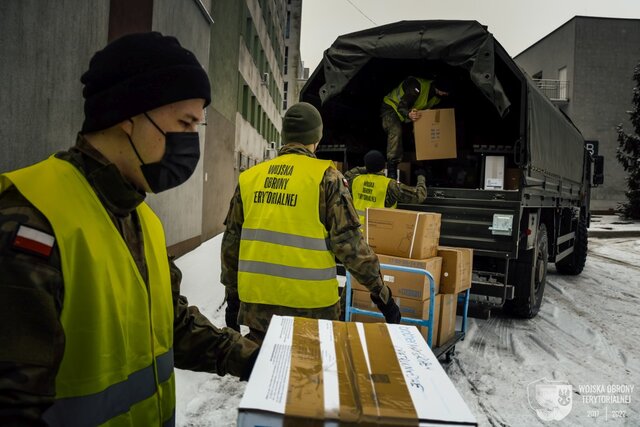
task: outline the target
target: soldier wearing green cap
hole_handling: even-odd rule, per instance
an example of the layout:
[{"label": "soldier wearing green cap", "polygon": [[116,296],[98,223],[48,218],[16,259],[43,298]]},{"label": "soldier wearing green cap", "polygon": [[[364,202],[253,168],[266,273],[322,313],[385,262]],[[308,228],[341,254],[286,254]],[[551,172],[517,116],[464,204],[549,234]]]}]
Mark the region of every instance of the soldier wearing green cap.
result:
[{"label": "soldier wearing green cap", "polygon": [[341,316],[335,258],[339,259],[357,280],[368,288],[374,301],[389,323],[399,323],[400,313],[388,287],[382,281],[377,257],[363,239],[357,214],[343,176],[333,166],[331,161],[317,159],[314,153],[322,137],[322,119],[317,109],[310,104],[301,102],[288,109],[283,120],[282,137],[285,144],[274,159],[257,165],[242,173],[225,222],[226,226],[221,249],[222,265],[221,282],[225,285],[227,302],[226,315],[227,326],[238,329],[241,324],[250,328],[249,338],[261,343],[273,314],[337,320]]}]

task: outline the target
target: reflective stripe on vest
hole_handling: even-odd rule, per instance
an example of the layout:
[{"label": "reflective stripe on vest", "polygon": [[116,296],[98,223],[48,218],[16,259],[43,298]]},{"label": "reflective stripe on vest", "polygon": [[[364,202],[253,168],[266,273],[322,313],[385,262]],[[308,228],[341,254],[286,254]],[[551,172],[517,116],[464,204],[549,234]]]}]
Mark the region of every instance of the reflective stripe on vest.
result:
[{"label": "reflective stripe on vest", "polygon": [[172,357],[173,333],[173,307],[170,278],[163,228],[158,218],[144,202],[136,210],[142,230],[148,274],[148,286],[144,281],[126,244],[93,190],[79,171],[66,161],[52,157],[35,165],[0,176],[0,192],[13,185],[48,219],[52,226],[60,252],[62,272],[64,279],[64,300],[60,319],[65,335],[65,351],[56,378],[56,400],[43,417],[54,425],[90,425],[76,412],[65,409],[69,402],[84,402],[88,405],[80,413],[99,418],[108,425],[159,425],[172,420],[175,406],[175,393]]},{"label": "reflective stripe on vest", "polygon": [[295,154],[287,154],[255,166],[240,174],[239,182],[244,214],[244,220],[241,238],[238,268],[238,291],[242,302],[276,305],[297,308],[320,308],[335,304],[339,300],[335,259],[328,246],[328,233],[319,218],[319,187],[325,172],[331,166],[331,162]]},{"label": "reflective stripe on vest", "polygon": [[[86,396],[65,398],[58,400],[46,413],[44,418],[50,426],[70,426],[70,427],[102,424],[121,414],[126,413],[132,405],[151,397],[155,394],[157,390],[154,379],[154,368],[152,364],[145,368],[132,374],[124,381],[110,386],[101,392]],[[173,373],[174,358],[172,350],[156,358],[158,371],[158,382],[162,383],[170,379]],[[73,417],[68,416],[73,413]]]},{"label": "reflective stripe on vest", "polygon": [[[387,191],[389,184],[393,180],[382,175],[372,174],[363,174],[358,176],[353,180],[351,188],[353,196],[354,205],[359,217],[361,225],[365,225],[365,214],[367,208],[384,208]],[[392,205],[395,208],[397,204]]]},{"label": "reflective stripe on vest", "polygon": [[[421,84],[420,93],[413,105],[408,107],[411,109],[422,110],[432,108],[440,102],[440,98],[436,96],[429,98],[428,97],[432,81],[420,78],[414,78]],[[408,119],[402,116],[398,110],[398,106],[401,99],[404,94],[403,83],[394,89],[387,95],[385,97],[383,102],[392,107],[401,121]]]}]

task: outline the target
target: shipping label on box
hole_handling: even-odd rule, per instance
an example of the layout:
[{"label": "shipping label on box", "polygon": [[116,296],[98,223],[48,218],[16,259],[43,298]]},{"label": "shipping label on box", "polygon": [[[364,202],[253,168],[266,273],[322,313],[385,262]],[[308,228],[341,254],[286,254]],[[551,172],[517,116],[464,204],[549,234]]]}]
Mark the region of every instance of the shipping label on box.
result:
[{"label": "shipping label on box", "polygon": [[[430,286],[428,278],[422,273],[407,272],[388,269],[381,266],[381,272],[384,282],[391,290],[394,296],[423,300],[430,298]],[[415,268],[426,270],[433,276],[434,282],[434,295],[439,293],[439,286],[441,274],[441,269],[442,259],[439,257],[433,257],[421,260],[398,257],[394,257],[386,255],[378,255],[380,264],[385,264]],[[361,284],[352,276],[352,289],[367,290],[365,286]]]},{"label": "shipping label on box", "polygon": [[476,420],[416,328],[411,326],[374,323],[369,324],[288,317],[273,316],[254,368],[239,406],[238,426],[282,426],[286,417],[288,423],[320,421],[314,425],[335,425],[342,423],[384,424],[390,426],[416,425],[424,423],[477,425]]},{"label": "shipping label on box", "polygon": [[414,134],[417,160],[427,160],[457,158],[455,118],[455,113],[454,109],[431,109],[420,111],[420,118],[414,122]]},{"label": "shipping label on box", "polygon": [[440,233],[440,225],[441,215],[437,213],[424,212],[385,208],[370,208],[366,210],[365,235],[367,242],[376,254],[416,259],[422,259],[437,256],[437,249]]},{"label": "shipping label on box", "polygon": [[502,190],[504,187],[504,156],[486,156],[485,161],[485,176],[484,189],[493,190]]},{"label": "shipping label on box", "polygon": [[471,287],[471,283],[473,264],[473,250],[468,248],[461,248],[438,246],[438,256],[442,258],[440,285],[440,292],[444,294],[457,294]]}]

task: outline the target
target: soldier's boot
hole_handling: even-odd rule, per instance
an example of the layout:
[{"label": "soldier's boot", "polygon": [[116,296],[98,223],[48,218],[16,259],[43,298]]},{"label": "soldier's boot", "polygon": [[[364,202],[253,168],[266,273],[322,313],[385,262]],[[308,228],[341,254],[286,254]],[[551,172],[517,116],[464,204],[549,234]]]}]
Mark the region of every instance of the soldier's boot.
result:
[{"label": "soldier's boot", "polygon": [[392,161],[387,163],[387,177],[392,179],[396,181],[398,180],[398,176],[397,171],[398,162],[392,162]]}]

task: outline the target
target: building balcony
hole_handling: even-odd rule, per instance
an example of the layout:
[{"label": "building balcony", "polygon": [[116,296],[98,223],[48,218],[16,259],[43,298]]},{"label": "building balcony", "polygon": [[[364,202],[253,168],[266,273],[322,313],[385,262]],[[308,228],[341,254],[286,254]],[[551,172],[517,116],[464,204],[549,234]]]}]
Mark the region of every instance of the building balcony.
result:
[{"label": "building balcony", "polygon": [[569,92],[569,81],[564,80],[544,79],[532,79],[536,85],[551,101],[559,103],[565,103],[569,100],[568,96]]}]

